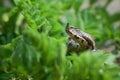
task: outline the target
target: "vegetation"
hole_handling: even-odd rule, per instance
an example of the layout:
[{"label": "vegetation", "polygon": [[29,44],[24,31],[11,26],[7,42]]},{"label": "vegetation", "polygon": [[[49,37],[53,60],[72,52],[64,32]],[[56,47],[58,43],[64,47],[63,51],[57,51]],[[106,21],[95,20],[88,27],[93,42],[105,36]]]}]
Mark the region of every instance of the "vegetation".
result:
[{"label": "vegetation", "polygon": [[[115,59],[119,57],[118,53],[120,52],[120,35],[119,37],[120,31],[119,32],[120,26],[117,27],[113,25],[115,22],[119,21],[120,13],[117,13],[111,16],[106,10],[106,7],[110,4],[111,0],[107,0],[106,4],[103,6],[94,7],[94,3],[98,0],[90,0],[90,7],[84,9],[80,9],[84,2],[84,0],[23,0],[25,1],[19,0],[12,0],[4,1],[6,0],[1,0],[0,3],[0,59],[0,80],[120,80],[120,66],[115,63]],[[95,52],[87,51],[83,52],[79,55],[72,53],[72,55],[67,56],[67,48],[66,44],[67,40],[67,35],[65,31],[65,27],[67,22],[77,27],[86,32],[91,34],[95,39],[96,44],[99,50]],[[111,53],[106,52],[105,47],[106,42],[111,40],[112,45],[107,45],[107,47],[115,46],[115,49]],[[7,3],[4,2],[9,2]],[[109,50],[111,49],[106,49]]]}]

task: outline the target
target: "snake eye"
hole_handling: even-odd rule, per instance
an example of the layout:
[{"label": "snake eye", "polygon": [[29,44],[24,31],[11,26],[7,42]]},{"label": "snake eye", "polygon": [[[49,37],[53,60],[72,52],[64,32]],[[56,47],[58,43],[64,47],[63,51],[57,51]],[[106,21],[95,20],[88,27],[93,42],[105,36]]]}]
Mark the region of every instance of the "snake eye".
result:
[{"label": "snake eye", "polygon": [[85,42],[83,41],[85,40],[81,40],[81,43]]},{"label": "snake eye", "polygon": [[74,34],[74,38],[79,39],[79,37],[75,35]]}]

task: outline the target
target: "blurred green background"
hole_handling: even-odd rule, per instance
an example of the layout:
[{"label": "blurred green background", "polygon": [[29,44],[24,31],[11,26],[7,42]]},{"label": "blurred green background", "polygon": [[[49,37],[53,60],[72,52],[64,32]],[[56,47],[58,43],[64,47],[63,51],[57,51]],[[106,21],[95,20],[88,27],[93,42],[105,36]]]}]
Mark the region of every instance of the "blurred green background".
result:
[{"label": "blurred green background", "polygon": [[[0,80],[38,80],[95,80],[119,80],[120,78],[120,34],[120,0],[0,0]],[[73,52],[72,55],[66,56],[67,52],[67,48],[66,44],[67,40],[67,35],[65,31],[65,27],[68,22],[72,25],[79,28],[84,31],[90,34],[94,37],[98,51],[94,52],[88,51],[81,53],[81,55],[77,55]]]}]

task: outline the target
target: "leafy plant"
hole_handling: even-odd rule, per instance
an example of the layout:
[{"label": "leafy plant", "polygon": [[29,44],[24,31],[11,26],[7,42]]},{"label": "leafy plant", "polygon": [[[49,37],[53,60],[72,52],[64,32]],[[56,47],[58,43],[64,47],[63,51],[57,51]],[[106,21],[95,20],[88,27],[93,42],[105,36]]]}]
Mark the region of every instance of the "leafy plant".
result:
[{"label": "leafy plant", "polygon": [[[119,66],[113,62],[115,61],[116,55],[110,54],[105,53],[107,52],[102,51],[98,51],[94,52],[88,51],[83,52],[79,55],[76,55],[76,53],[70,53],[73,55],[66,56],[67,52],[67,48],[66,44],[67,40],[65,30],[65,26],[67,22],[76,26],[80,26],[81,29],[92,34],[96,39],[97,45],[101,43],[102,44],[108,39],[112,39],[112,38],[117,42],[119,42],[119,31],[115,29],[112,28],[112,23],[118,19],[111,20],[110,19],[111,23],[107,23],[109,22],[109,18],[113,18],[111,16],[107,16],[107,11],[106,13],[104,8],[91,8],[92,4],[96,1],[92,0],[91,0],[91,4],[92,3],[90,7],[81,11],[79,11],[79,7],[83,4],[83,0],[64,0],[57,1],[57,0],[52,1],[48,0],[23,0],[25,1],[18,0],[14,0],[14,2],[10,2],[13,4],[12,8],[8,9],[9,10],[2,11],[2,9],[6,9],[3,4],[1,9],[0,10],[0,14],[4,15],[0,17],[4,17],[3,18],[0,22],[0,76],[0,80],[4,80],[8,79],[15,80],[19,79],[26,80],[28,79],[33,80],[88,80],[119,80],[120,77],[119,72]],[[112,34],[112,29],[113,31],[116,34]],[[102,36],[107,35],[104,37]],[[8,19],[7,21],[5,20]]]}]

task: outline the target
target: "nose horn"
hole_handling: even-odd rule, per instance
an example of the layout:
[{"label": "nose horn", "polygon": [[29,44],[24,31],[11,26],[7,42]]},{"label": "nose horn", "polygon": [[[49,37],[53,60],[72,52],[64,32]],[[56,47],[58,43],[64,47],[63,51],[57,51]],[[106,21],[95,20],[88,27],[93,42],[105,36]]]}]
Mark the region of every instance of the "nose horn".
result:
[{"label": "nose horn", "polygon": [[69,27],[69,23],[67,23],[66,27]]}]

